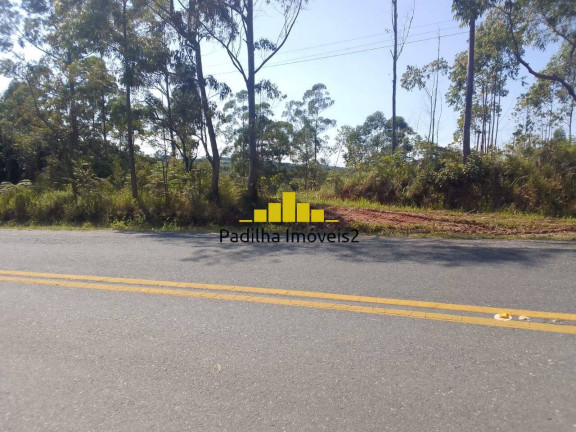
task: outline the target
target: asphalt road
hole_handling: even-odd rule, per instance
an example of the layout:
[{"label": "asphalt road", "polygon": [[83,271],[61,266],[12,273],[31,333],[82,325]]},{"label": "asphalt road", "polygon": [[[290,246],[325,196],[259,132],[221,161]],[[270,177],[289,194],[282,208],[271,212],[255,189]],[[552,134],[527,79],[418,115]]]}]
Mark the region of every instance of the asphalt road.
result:
[{"label": "asphalt road", "polygon": [[[344,311],[157,294],[66,287],[0,280],[0,431],[524,431],[576,431],[576,335]],[[0,231],[0,270],[73,274],[247,286],[570,313],[576,313],[576,246],[573,242],[461,241],[362,238],[358,244],[220,244],[217,235],[188,235],[111,232],[21,231],[4,229]]]}]

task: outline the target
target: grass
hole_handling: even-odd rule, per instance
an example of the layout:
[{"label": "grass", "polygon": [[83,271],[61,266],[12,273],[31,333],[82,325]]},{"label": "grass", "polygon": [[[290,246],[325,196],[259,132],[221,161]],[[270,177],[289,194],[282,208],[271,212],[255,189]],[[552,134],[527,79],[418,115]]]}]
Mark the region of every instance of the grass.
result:
[{"label": "grass", "polygon": [[0,229],[35,230],[49,230],[58,231],[62,230],[71,231],[92,231],[96,230],[109,231],[156,232],[170,232],[193,233],[213,233],[218,231],[222,228],[233,229],[237,227],[218,227],[210,225],[206,226],[192,226],[180,227],[175,225],[167,224],[161,227],[156,227],[150,224],[126,223],[122,221],[113,222],[108,224],[95,224],[87,222],[81,224],[65,223],[48,224],[28,223],[20,223],[12,221],[5,223],[0,223]]},{"label": "grass", "polygon": [[566,221],[576,221],[576,218],[564,217],[559,218],[546,216],[536,213],[528,213],[517,211],[505,210],[494,212],[468,211],[460,210],[449,210],[433,208],[410,206],[386,205],[364,199],[353,200],[327,197],[316,191],[298,192],[298,197],[299,201],[312,203],[321,206],[329,206],[346,207],[399,212],[419,213],[423,214],[430,213],[458,217],[464,217],[470,215],[490,217],[501,219],[543,220]]},{"label": "grass", "polygon": [[[429,238],[485,239],[495,238],[502,239],[576,240],[576,218],[552,218],[538,214],[507,211],[481,213],[390,205],[384,205],[364,199],[354,200],[336,199],[314,191],[298,192],[297,197],[299,202],[309,202],[316,206],[328,206],[346,209],[349,216],[346,224],[317,226],[317,230],[346,229],[357,229],[365,235]],[[242,224],[224,225],[180,225],[174,221],[155,226],[140,219],[94,223],[87,222],[79,223],[0,222],[0,228],[64,230],[111,230],[148,232],[213,233],[225,229],[234,232],[244,231],[248,228],[262,228],[269,232],[281,232],[289,228],[296,231],[304,231],[309,228],[307,224],[266,224],[246,225]],[[375,215],[350,212],[350,209],[368,209],[383,212]]]},{"label": "grass", "polygon": [[333,206],[359,208],[390,211],[399,211],[421,213],[432,211],[433,209],[405,206],[385,205],[362,198],[357,200],[352,200],[336,198],[331,198],[324,196],[321,192],[313,191],[297,192],[297,198],[299,202],[309,202],[321,206]]},{"label": "grass", "polygon": [[[516,240],[565,241],[576,241],[576,234],[501,234],[479,233],[460,233],[448,232],[423,224],[417,224],[402,226],[371,224],[360,222],[353,222],[346,226],[346,230],[357,229],[361,235],[388,237],[411,238],[458,239],[478,240],[483,239]],[[0,225],[0,229],[41,230],[91,231],[91,230],[114,231],[148,232],[185,233],[217,233],[222,229],[226,229],[231,232],[245,231],[248,227],[264,229],[269,233],[282,232],[289,228],[295,231],[304,231],[307,227],[303,225],[297,227],[293,225],[273,224],[264,224],[245,226],[197,226],[179,227],[167,225],[160,228],[145,224],[139,225],[135,224],[113,223],[108,225],[87,223],[81,224],[54,224],[50,225],[8,223]]]},{"label": "grass", "polygon": [[[487,238],[510,239],[566,240],[576,240],[576,218],[554,218],[535,213],[525,213],[506,210],[497,212],[469,212],[453,210],[441,210],[430,208],[417,208],[404,206],[384,205],[363,199],[355,200],[337,199],[323,195],[318,192],[307,192],[298,194],[299,201],[309,202],[315,205],[346,208],[349,217],[355,213],[349,209],[368,209],[383,212],[374,216],[358,214],[356,218],[348,223],[347,227],[359,229],[364,233],[389,236],[480,239]],[[409,221],[415,217],[423,220]]]}]

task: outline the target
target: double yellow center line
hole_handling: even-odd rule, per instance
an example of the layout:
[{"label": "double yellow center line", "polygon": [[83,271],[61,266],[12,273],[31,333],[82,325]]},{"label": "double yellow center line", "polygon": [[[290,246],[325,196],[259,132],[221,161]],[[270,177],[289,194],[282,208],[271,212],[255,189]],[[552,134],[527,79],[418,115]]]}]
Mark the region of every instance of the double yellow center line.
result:
[{"label": "double yellow center line", "polygon": [[[576,322],[576,314],[454,304],[329,293],[224,285],[97,276],[0,270],[0,281],[15,283],[55,286],[111,291],[143,293],[198,298],[248,302],[353,312],[371,314],[396,316],[511,328],[571,334],[576,334],[576,325],[558,324],[517,320],[518,316],[525,316],[531,319],[538,319]],[[492,315],[506,313],[514,318],[509,321],[501,321],[494,319]],[[449,311],[454,313],[445,313],[431,312],[427,310]],[[488,314],[488,317],[469,314]]]}]

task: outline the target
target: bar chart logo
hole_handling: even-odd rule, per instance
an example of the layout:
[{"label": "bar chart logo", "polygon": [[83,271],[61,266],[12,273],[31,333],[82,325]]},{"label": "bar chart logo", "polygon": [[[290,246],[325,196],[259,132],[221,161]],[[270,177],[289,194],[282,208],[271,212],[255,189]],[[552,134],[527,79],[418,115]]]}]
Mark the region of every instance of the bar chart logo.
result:
[{"label": "bar chart logo", "polygon": [[311,209],[309,203],[296,203],[296,192],[283,192],[282,203],[268,203],[268,209],[258,209],[254,210],[253,219],[243,220],[239,220],[240,223],[306,223],[337,223],[339,220],[325,219],[325,214],[323,209]]}]

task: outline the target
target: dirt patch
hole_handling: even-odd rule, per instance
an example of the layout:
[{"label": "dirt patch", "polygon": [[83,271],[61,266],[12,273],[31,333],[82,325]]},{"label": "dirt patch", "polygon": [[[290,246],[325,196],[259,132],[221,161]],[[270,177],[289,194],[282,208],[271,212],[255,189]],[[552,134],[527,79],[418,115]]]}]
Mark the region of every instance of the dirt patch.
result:
[{"label": "dirt patch", "polygon": [[414,212],[394,211],[350,207],[332,206],[325,206],[325,211],[328,219],[338,219],[340,227],[355,227],[370,232],[409,234],[440,234],[469,236],[504,237],[512,236],[519,237],[547,237],[565,240],[576,240],[576,221],[571,221],[556,219],[539,219],[508,216],[504,217],[494,214],[460,214],[456,215],[443,211]]}]

